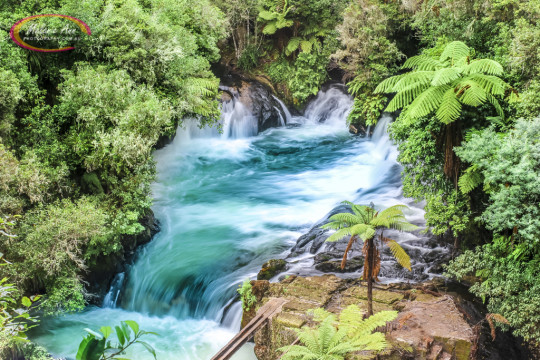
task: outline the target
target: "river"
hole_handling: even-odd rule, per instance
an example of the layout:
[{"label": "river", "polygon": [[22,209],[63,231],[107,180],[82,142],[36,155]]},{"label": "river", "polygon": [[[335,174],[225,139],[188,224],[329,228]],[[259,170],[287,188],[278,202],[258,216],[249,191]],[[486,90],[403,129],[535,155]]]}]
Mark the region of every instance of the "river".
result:
[{"label": "river", "polygon": [[[383,118],[370,139],[353,136],[347,131],[346,116],[352,105],[352,99],[339,88],[330,87],[311,102],[302,116],[294,117],[284,110],[282,122],[286,125],[257,134],[257,121],[238,102],[223,105],[223,131],[220,135],[215,129],[199,129],[188,121],[170,144],[154,153],[158,174],[152,188],[154,200],[153,209],[162,229],[150,243],[140,249],[131,268],[124,274],[118,275],[102,307],[90,307],[80,313],[45,320],[32,338],[57,356],[73,358],[86,328],[97,329],[104,325],[114,325],[125,318],[137,321],[142,329],[157,332],[161,336],[148,336],[146,340],[156,348],[160,360],[207,360],[239,330],[241,307],[234,299],[236,290],[244,279],[253,278],[266,260],[286,256],[298,237],[343,200],[386,206],[402,202],[399,168],[396,162],[397,151],[384,132],[390,118]],[[255,359],[251,345],[246,345],[234,358],[243,360]],[[150,355],[137,347],[127,355],[135,360],[150,359]],[[410,215],[417,220],[422,218],[423,212],[419,208]],[[297,267],[307,267],[306,261],[297,261]]]}]

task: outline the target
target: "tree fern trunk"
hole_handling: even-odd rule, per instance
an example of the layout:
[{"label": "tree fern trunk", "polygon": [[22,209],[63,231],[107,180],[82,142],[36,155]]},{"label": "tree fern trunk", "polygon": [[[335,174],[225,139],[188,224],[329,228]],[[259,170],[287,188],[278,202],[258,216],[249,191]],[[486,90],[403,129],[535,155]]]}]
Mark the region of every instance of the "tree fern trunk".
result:
[{"label": "tree fern trunk", "polygon": [[459,176],[460,168],[460,160],[454,152],[453,148],[461,145],[462,140],[461,129],[458,121],[454,121],[453,123],[447,124],[445,130],[446,134],[445,139],[445,150],[444,148],[445,156],[444,171],[445,175],[453,181],[454,185],[458,186],[457,185]]},{"label": "tree fern trunk", "polygon": [[368,240],[368,257],[367,262],[369,265],[367,280],[367,298],[368,306],[367,313],[368,317],[373,315],[372,301],[373,301],[372,295],[373,279],[373,272],[375,263],[374,258],[374,243],[373,237]]}]

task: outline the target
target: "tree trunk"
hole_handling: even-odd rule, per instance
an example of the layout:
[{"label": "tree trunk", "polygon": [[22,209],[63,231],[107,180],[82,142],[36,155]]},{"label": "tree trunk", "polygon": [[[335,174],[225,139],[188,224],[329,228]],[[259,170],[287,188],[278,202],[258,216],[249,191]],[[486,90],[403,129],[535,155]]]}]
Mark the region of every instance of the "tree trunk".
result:
[{"label": "tree trunk", "polygon": [[375,263],[374,258],[374,242],[373,237],[368,240],[368,257],[367,261],[369,265],[367,280],[367,300],[368,304],[367,315],[368,317],[373,315],[373,310],[372,303],[373,299],[372,297],[373,277],[373,272]]},{"label": "tree trunk", "polygon": [[445,143],[444,156],[445,154],[444,172],[447,177],[452,180],[456,187],[458,182],[459,177],[460,167],[460,160],[454,152],[453,148],[461,145],[462,140],[460,124],[456,121],[446,125],[445,132]]}]

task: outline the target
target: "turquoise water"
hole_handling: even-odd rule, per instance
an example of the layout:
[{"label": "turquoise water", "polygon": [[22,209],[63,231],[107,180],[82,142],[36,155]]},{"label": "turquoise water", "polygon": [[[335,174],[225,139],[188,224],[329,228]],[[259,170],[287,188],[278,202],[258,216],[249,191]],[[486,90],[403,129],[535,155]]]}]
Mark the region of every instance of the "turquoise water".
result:
[{"label": "turquoise water", "polygon": [[[73,357],[86,327],[95,329],[127,319],[138,321],[142,329],[158,332],[161,336],[146,339],[157,349],[159,359],[207,360],[239,330],[241,311],[239,303],[234,301],[235,290],[244,279],[253,278],[266,260],[285,256],[300,235],[342,200],[364,200],[387,206],[399,201],[401,192],[398,184],[384,180],[396,170],[395,150],[382,130],[388,119],[384,120],[372,139],[359,138],[348,133],[345,121],[352,100],[336,88],[320,94],[307,110],[304,117],[292,117],[285,113],[287,126],[268,130],[253,137],[254,119],[238,104],[223,105],[224,135],[210,129],[199,130],[188,122],[186,128],[180,129],[173,143],[155,152],[159,177],[153,187],[154,211],[161,224],[161,230],[150,243],[140,250],[132,267],[111,291],[103,308],[92,307],[81,313],[44,321],[34,339],[58,356]],[[251,346],[247,345],[234,358],[245,360],[255,359]],[[134,359],[150,359],[146,353],[136,349],[129,355]],[[297,261],[297,267],[307,267],[305,262]]]}]

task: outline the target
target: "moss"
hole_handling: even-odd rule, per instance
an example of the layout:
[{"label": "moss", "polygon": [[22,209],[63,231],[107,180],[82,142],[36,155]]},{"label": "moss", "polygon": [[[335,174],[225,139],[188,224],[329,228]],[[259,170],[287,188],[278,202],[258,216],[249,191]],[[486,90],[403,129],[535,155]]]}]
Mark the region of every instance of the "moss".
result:
[{"label": "moss", "polygon": [[[400,293],[389,291],[373,289],[373,301],[386,304],[392,304],[403,299],[404,295]],[[357,286],[347,289],[343,294],[344,296],[348,296],[357,298],[367,300],[367,287],[361,286]]]},{"label": "moss", "polygon": [[284,270],[286,267],[286,261],[282,259],[273,259],[263,264],[263,265],[257,276],[257,280],[269,280],[277,274]]},{"label": "moss", "polygon": [[280,313],[273,321],[277,323],[290,328],[301,328],[306,322],[306,321],[302,316],[293,314],[291,313]]}]

